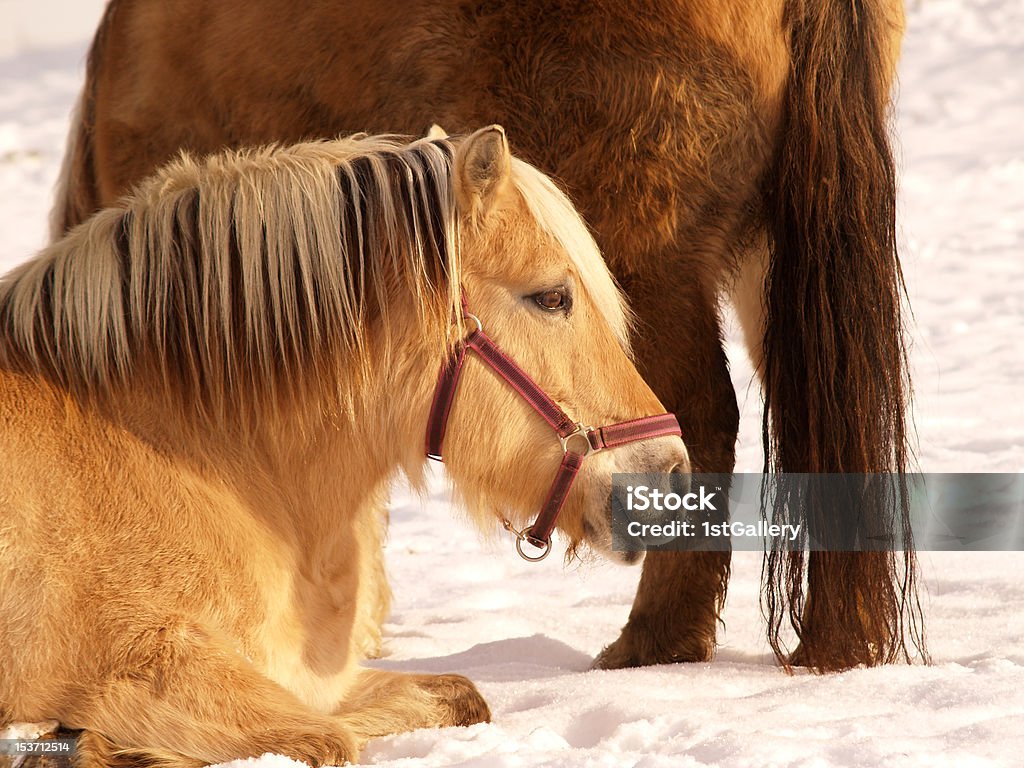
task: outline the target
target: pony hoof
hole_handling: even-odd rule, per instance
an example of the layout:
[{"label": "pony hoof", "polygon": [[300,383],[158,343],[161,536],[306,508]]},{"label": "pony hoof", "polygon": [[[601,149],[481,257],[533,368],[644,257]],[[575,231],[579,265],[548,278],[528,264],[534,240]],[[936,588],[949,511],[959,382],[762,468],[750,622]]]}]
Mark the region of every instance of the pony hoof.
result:
[{"label": "pony hoof", "polygon": [[490,722],[491,714],[488,705],[474,684],[468,679],[460,675],[448,674],[435,676],[425,686],[438,701],[442,711],[438,727],[459,726],[467,726],[483,722]]},{"label": "pony hoof", "polygon": [[322,768],[328,766],[339,766],[349,763],[355,763],[358,759],[359,751],[354,738],[346,732],[335,729],[330,733],[316,731],[303,734],[282,734],[278,745],[270,745],[267,751],[283,755],[307,764],[313,768]]}]

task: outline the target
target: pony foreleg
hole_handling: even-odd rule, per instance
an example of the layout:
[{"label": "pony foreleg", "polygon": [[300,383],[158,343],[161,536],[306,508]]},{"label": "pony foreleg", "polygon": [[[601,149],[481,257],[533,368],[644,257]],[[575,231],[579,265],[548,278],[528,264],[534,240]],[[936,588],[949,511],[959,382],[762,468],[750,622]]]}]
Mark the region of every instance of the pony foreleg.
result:
[{"label": "pony foreleg", "polygon": [[147,765],[186,766],[259,756],[268,752],[285,755],[313,766],[341,764],[359,758],[354,737],[341,720],[315,712],[261,673],[243,656],[195,624],[162,622],[135,636],[119,657],[111,661],[112,670],[108,678],[87,686],[59,716],[63,725],[104,736],[84,743],[82,765],[94,767],[105,765]]},{"label": "pony foreleg", "polygon": [[365,516],[365,525],[359,526],[360,543],[359,550],[359,589],[356,602],[357,607],[352,632],[353,648],[358,658],[378,658],[381,654],[383,638],[382,625],[390,612],[391,592],[387,579],[383,547],[387,534],[388,510],[385,498],[379,498],[370,505]]},{"label": "pony foreleg", "polygon": [[365,669],[360,672],[349,695],[336,713],[355,736],[360,747],[369,739],[416,729],[461,726],[490,721],[489,707],[473,683],[463,676],[452,674],[438,675],[401,673],[387,670]]}]

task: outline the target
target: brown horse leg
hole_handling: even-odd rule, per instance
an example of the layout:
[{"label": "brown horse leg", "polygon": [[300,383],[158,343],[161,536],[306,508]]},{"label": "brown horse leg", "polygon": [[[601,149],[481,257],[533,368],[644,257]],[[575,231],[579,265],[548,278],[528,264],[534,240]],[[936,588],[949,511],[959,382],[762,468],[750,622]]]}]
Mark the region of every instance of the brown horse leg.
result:
[{"label": "brown horse leg", "polygon": [[600,653],[595,662],[596,667],[608,669],[677,662],[710,661],[715,647],[716,623],[724,599],[729,572],[730,552],[652,552],[647,555],[640,584],[628,621],[619,638]]},{"label": "brown horse leg", "polygon": [[86,682],[59,718],[65,725],[99,733],[112,744],[126,746],[105,750],[103,741],[88,742],[82,765],[103,765],[106,750],[109,764],[180,765],[220,762],[272,752],[314,765],[338,765],[358,757],[354,738],[339,719],[324,716],[304,705],[290,693],[261,674],[234,649],[210,636],[200,627],[187,623],[162,622],[135,636],[123,655],[112,662],[118,671],[104,682]]},{"label": "brown horse leg", "polygon": [[410,674],[378,669],[363,669],[349,697],[336,713],[361,744],[373,738],[420,728],[463,726],[490,721],[490,712],[488,706],[472,682],[459,675]]},{"label": "brown horse leg", "polygon": [[[735,463],[735,443],[738,430],[739,414],[723,347],[715,297],[695,282],[681,284],[678,275],[696,272],[679,265],[671,276],[660,275],[623,281],[640,322],[636,352],[642,374],[665,405],[678,415],[694,472],[731,472]],[[594,664],[602,668],[619,668],[663,663],[710,660],[714,650],[718,618],[725,598],[732,553],[726,552],[649,552],[645,559],[642,576],[628,621],[619,638],[603,650]]]}]

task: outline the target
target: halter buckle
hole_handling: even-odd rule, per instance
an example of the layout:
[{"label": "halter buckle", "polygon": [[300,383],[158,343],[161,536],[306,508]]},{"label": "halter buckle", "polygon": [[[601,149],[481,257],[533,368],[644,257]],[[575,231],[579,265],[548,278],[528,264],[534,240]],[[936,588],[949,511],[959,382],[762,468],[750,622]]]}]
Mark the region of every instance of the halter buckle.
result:
[{"label": "halter buckle", "polygon": [[558,434],[558,438],[564,454],[569,453],[569,442],[574,438],[581,439],[585,447],[583,451],[578,454],[584,457],[589,456],[597,450],[590,441],[589,436],[595,429],[578,422],[574,431],[564,436]]}]

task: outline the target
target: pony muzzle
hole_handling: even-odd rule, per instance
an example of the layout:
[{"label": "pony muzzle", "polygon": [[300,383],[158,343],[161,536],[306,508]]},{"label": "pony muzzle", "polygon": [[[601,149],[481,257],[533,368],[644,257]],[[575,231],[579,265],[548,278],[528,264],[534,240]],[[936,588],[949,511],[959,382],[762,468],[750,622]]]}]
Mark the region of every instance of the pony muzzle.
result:
[{"label": "pony muzzle", "polygon": [[[532,562],[544,559],[551,550],[551,536],[562,508],[586,458],[594,453],[661,437],[681,437],[681,430],[675,415],[667,413],[644,417],[596,428],[573,421],[551,397],[508,355],[486,334],[479,318],[471,314],[463,297],[463,315],[477,326],[455,349],[440,370],[428,418],[426,434],[426,457],[443,462],[443,441],[466,355],[470,350],[517,392],[553,429],[562,447],[563,456],[545,500],[533,524],[522,530],[516,530],[508,520],[503,521],[504,527],[516,536],[516,548],[521,557]],[[523,549],[523,541],[542,551],[538,556],[530,556]]]}]

